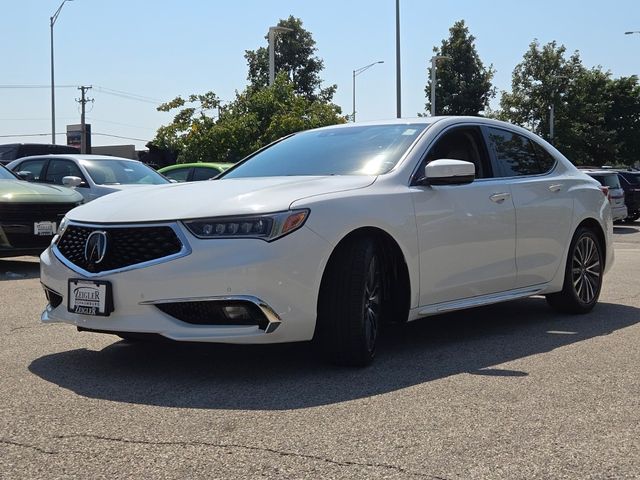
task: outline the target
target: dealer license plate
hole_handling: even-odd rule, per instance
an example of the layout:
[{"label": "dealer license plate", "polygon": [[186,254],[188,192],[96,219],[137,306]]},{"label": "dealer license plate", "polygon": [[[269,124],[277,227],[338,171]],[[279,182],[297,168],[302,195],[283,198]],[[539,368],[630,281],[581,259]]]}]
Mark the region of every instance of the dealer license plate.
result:
[{"label": "dealer license plate", "polygon": [[56,232],[56,223],[49,221],[43,221],[39,222],[34,222],[34,235],[41,236],[53,236]]},{"label": "dealer license plate", "polygon": [[113,310],[113,300],[111,283],[107,281],[96,281],[81,279],[69,279],[68,286],[68,311],[72,313],[95,316],[108,316]]}]

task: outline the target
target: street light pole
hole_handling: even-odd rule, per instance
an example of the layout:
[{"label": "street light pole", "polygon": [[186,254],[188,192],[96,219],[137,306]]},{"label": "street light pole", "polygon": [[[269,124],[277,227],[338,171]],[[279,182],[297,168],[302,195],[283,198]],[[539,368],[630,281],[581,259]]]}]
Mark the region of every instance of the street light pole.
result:
[{"label": "street light pole", "polygon": [[52,137],[52,144],[56,145],[55,120],[55,96],[54,73],[54,42],[53,29],[56,21],[65,3],[73,0],[63,0],[59,7],[55,12],[50,18],[50,45],[51,49],[50,53],[51,69],[51,95]]},{"label": "street light pole", "polygon": [[290,32],[294,29],[278,26],[269,27],[268,38],[269,62],[269,86],[273,85],[275,78],[275,33],[278,31]]},{"label": "street light pole", "polygon": [[374,66],[374,65],[384,63],[384,61],[377,61],[363,67],[353,70],[353,105],[352,114],[351,119],[352,117],[352,122],[355,122],[356,110],[356,76],[362,73],[368,69]]},{"label": "street light pole", "polygon": [[396,86],[397,108],[397,118],[401,118],[401,71],[400,48],[400,9],[399,0],[396,0]]},{"label": "street light pole", "polygon": [[436,79],[436,68],[438,60],[442,60],[451,59],[451,57],[442,55],[431,56],[431,116],[435,116],[436,109],[435,108]]},{"label": "street light pole", "polygon": [[[554,86],[551,96],[551,104],[549,110],[549,135],[550,143],[554,144],[553,143],[554,136],[555,132],[555,108],[556,96],[558,93],[558,86],[557,82]],[[568,77],[565,75],[559,75],[554,78],[561,80],[568,80]]]}]

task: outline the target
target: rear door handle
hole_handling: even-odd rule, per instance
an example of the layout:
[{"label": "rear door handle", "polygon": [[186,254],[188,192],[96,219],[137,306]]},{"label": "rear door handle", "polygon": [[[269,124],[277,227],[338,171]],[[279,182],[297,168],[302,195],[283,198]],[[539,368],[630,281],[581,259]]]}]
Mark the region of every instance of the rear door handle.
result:
[{"label": "rear door handle", "polygon": [[552,192],[557,192],[561,190],[563,186],[563,184],[552,184],[548,186],[548,189]]},{"label": "rear door handle", "polygon": [[489,197],[492,202],[502,204],[506,199],[510,198],[511,194],[507,192],[503,192],[501,193],[495,193],[493,194]]}]

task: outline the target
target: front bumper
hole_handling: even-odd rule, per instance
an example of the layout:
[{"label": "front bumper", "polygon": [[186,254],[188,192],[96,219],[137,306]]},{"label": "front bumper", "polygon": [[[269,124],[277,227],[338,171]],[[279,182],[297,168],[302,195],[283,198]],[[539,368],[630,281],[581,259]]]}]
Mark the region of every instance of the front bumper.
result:
[{"label": "front bumper", "polygon": [[[86,278],[62,262],[50,247],[41,256],[41,281],[45,287],[59,294],[63,301],[57,306],[48,305],[41,318],[44,323],[61,322],[92,330],[158,334],[173,340],[187,341],[237,343],[273,343],[311,340],[314,334],[318,293],[323,270],[331,251],[331,245],[305,226],[289,235],[270,243],[255,239],[207,240],[197,239],[181,226],[191,249],[191,254],[162,263],[90,277],[111,282],[115,309],[108,317],[89,316],[72,313],[67,310],[68,279]],[[274,313],[274,326],[262,329],[255,325],[201,325],[183,322],[160,310],[157,305],[170,301],[195,301],[241,297],[263,304]]]}]

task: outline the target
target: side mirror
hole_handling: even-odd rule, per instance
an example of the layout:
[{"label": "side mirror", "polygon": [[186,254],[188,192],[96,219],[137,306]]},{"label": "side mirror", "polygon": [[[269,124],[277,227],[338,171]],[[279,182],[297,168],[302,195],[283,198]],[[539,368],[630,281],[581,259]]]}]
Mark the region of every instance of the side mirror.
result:
[{"label": "side mirror", "polygon": [[432,161],[426,165],[424,173],[424,183],[428,185],[459,185],[471,183],[475,178],[475,165],[470,162],[460,160],[446,159],[441,159]]},{"label": "side mirror", "polygon": [[31,182],[35,180],[35,178],[32,172],[26,171],[17,171],[19,172],[15,172],[18,177],[23,180]]},{"label": "side mirror", "polygon": [[80,186],[83,182],[81,178],[76,176],[64,176],[62,179],[62,183],[64,186],[71,187],[76,187]]}]

